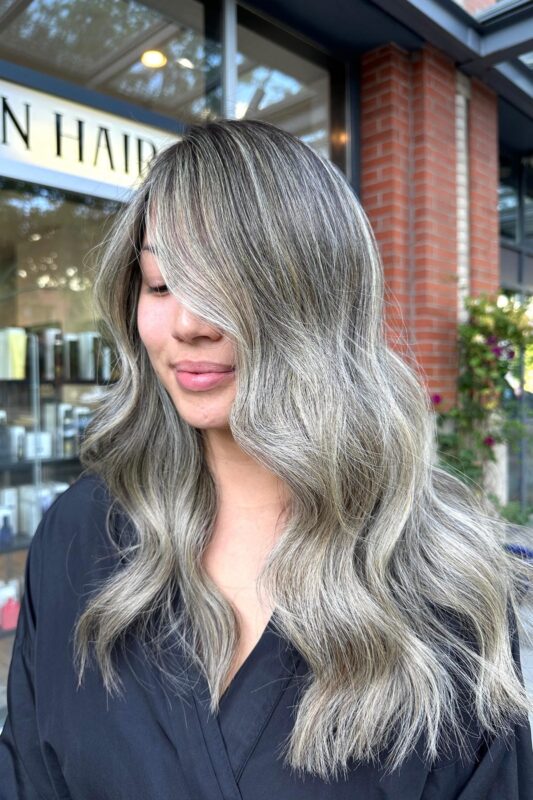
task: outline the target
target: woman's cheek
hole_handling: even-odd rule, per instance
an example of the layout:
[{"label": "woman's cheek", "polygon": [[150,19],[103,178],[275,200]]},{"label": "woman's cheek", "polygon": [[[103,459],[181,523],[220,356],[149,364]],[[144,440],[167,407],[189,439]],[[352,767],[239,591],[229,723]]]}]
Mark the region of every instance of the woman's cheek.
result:
[{"label": "woman's cheek", "polygon": [[161,312],[161,309],[158,310],[150,300],[141,298],[139,301],[137,313],[137,325],[139,334],[147,349],[154,349],[163,338],[164,326],[164,316]]}]

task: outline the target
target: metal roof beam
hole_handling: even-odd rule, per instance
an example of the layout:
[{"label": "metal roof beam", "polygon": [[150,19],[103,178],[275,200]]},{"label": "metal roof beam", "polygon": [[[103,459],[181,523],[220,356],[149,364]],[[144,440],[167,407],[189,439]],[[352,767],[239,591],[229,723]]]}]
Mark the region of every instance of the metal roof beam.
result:
[{"label": "metal roof beam", "polygon": [[478,30],[474,29],[472,17],[462,8],[452,0],[445,4],[439,0],[372,0],[373,4],[385,11],[393,18],[408,26],[420,36],[451,55],[455,59],[459,61],[467,61],[475,59],[479,55],[481,47],[481,38]]},{"label": "metal roof beam", "polygon": [[532,48],[531,26],[524,25],[524,18],[531,16],[532,3],[518,3],[513,7],[515,15],[520,10],[520,16],[510,20],[508,10],[506,25],[496,24],[496,18],[491,19],[491,25],[482,23],[474,18],[452,0],[371,0],[374,4],[411,29],[431,44],[447,53],[466,74],[479,77],[503,96],[511,101],[528,116],[533,117],[533,77],[528,70],[505,60],[511,58],[511,53],[523,53]]},{"label": "metal roof beam", "polygon": [[517,21],[498,30],[483,35],[481,39],[481,49],[480,56],[476,60],[480,67],[487,67],[516,57],[533,49],[533,14],[529,26],[522,20]]}]

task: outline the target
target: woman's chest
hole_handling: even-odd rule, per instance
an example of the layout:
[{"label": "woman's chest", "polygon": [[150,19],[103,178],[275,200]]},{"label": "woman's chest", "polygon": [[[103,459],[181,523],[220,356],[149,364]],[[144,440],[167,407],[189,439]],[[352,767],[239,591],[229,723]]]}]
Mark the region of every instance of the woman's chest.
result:
[{"label": "woman's chest", "polygon": [[399,783],[396,776],[388,782],[376,769],[365,765],[351,771],[346,779],[328,784],[317,778],[302,779],[283,762],[282,747],[294,725],[294,710],[308,669],[302,659],[269,626],[223,698],[217,717],[209,712],[209,696],[203,679],[190,673],[192,683],[181,698],[172,694],[147,660],[137,641],[117,657],[116,664],[123,686],[123,695],[112,699],[106,695],[99,674],[92,668],[87,670],[83,685],[78,689],[67,659],[55,658],[54,670],[45,680],[50,665],[38,664],[36,692],[41,747],[51,775],[57,774],[56,796],[70,800],[145,800],[172,797],[181,800],[268,800],[349,800],[362,796],[367,800],[421,800],[426,773],[414,763],[405,769]]}]

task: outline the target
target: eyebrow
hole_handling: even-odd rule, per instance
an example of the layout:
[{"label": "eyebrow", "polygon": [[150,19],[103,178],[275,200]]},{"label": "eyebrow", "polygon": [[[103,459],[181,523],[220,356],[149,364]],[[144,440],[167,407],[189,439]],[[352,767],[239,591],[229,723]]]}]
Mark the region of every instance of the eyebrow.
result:
[{"label": "eyebrow", "polygon": [[150,252],[151,253],[155,255],[157,253],[156,252],[155,248],[150,245],[143,245],[141,248],[141,252],[144,251]]}]

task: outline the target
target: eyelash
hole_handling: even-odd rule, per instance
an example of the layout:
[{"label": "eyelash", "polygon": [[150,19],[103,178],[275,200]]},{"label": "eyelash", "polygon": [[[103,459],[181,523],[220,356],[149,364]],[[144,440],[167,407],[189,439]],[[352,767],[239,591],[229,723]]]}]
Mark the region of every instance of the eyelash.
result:
[{"label": "eyelash", "polygon": [[149,287],[149,292],[153,294],[157,294],[159,295],[164,294],[168,292],[166,285],[160,285],[162,286]]}]

